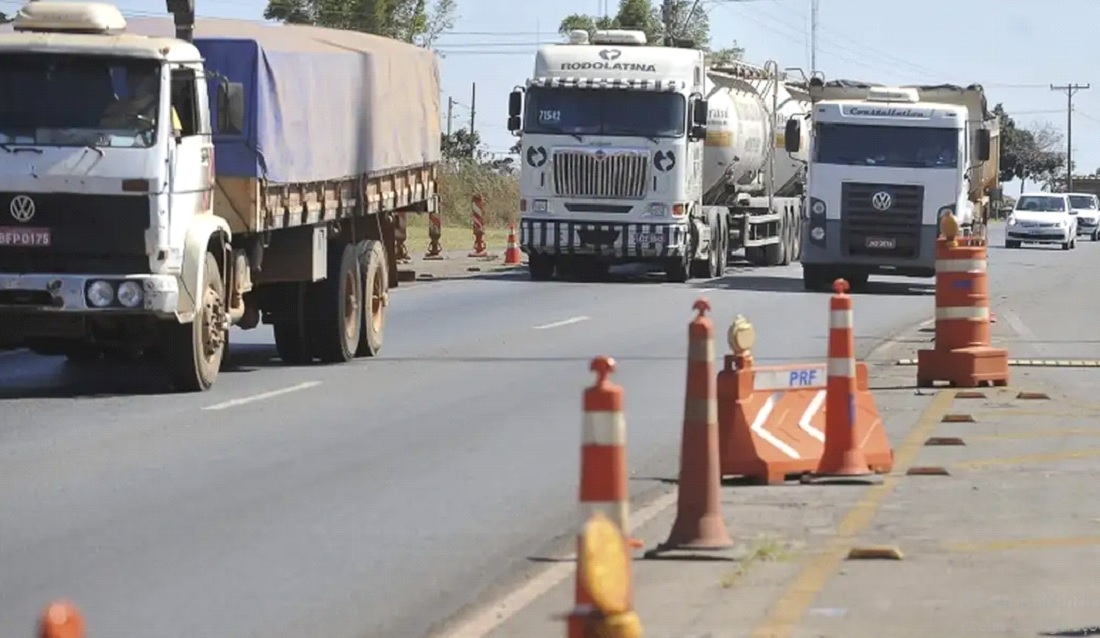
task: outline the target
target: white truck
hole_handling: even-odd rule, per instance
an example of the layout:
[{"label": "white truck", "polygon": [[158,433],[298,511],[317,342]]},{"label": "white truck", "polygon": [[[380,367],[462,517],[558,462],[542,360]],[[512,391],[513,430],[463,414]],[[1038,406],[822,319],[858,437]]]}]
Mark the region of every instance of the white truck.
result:
[{"label": "white truck", "polygon": [[571,33],[569,43],[543,47],[537,52],[533,77],[510,95],[508,128],[521,137],[521,248],[528,254],[531,279],[546,280],[558,275],[599,274],[616,263],[644,263],[662,269],[670,281],[683,282],[692,277],[714,277],[723,273],[731,252],[744,247],[747,259],[761,265],[782,265],[798,258],[805,157],[783,151],[785,121],[809,110],[809,95],[786,81],[773,62],[762,68],[740,63],[711,67],[698,50],[649,46],[642,32],[607,30],[590,37],[584,30]]},{"label": "white truck", "polygon": [[241,21],[195,20],[193,0],[166,0],[174,19],[126,18],[111,4],[37,0],[22,8],[0,39],[0,209],[0,332],[42,355],[62,355],[79,362],[109,356],[162,360],[179,391],[203,391],[215,384],[232,326],[248,329],[272,323],[278,353],[286,363],[341,362],[379,352],[390,288],[396,285],[395,236],[400,212],[433,208],[440,139],[438,67],[432,51],[366,34],[299,26],[272,26]]},{"label": "white truck", "polygon": [[812,128],[807,196],[809,222],[804,229],[802,259],[803,279],[806,290],[827,290],[835,278],[844,277],[855,287],[864,286],[871,274],[929,277],[935,274],[935,244],[941,216],[954,213],[965,232],[982,232],[990,209],[1000,197],[997,172],[999,159],[999,123],[988,110],[983,88],[977,85],[963,87],[946,85],[889,87],[846,81],[826,82],[815,76],[809,84],[813,107],[811,117],[791,119],[787,124],[786,149],[792,152],[806,149],[801,142],[804,122]]}]

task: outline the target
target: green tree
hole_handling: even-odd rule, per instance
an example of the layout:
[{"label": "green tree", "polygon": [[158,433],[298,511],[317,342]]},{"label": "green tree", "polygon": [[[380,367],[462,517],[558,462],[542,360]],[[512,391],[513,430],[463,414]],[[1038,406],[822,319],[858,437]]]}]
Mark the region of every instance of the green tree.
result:
[{"label": "green tree", "polygon": [[1050,184],[1063,177],[1066,161],[1065,153],[1061,151],[1062,135],[1049,123],[1035,124],[1028,128],[1020,127],[1006,111],[1002,104],[997,104],[992,112],[1000,118],[1001,134],[1000,180],[1006,181],[1019,178],[1021,193],[1024,188],[1024,182],[1028,180]]},{"label": "green tree", "polygon": [[710,49],[710,28],[708,16],[700,0],[672,0],[667,16],[650,0],[620,0],[618,11],[615,16],[600,17],[583,14],[572,14],[563,19],[558,30],[564,35],[573,30],[585,30],[591,34],[598,29],[626,29],[643,31],[647,37],[647,42],[654,44],[664,43],[700,49],[709,52],[712,62],[725,62],[741,59],[745,51],[734,43],[728,47],[716,50]]},{"label": "green tree", "polygon": [[10,22],[11,22],[11,20],[4,12],[0,12],[0,24],[4,24]]},{"label": "green tree", "polygon": [[425,47],[432,47],[440,35],[453,27],[456,9],[456,0],[432,0],[430,8],[427,0],[269,0],[263,16],[267,19],[293,24],[307,24],[332,28],[361,31],[412,43]]},{"label": "green tree", "polygon": [[477,131],[470,132],[467,128],[460,128],[449,134],[443,132],[441,140],[441,154],[445,159],[455,161],[472,161],[480,159],[482,144],[481,138]]}]

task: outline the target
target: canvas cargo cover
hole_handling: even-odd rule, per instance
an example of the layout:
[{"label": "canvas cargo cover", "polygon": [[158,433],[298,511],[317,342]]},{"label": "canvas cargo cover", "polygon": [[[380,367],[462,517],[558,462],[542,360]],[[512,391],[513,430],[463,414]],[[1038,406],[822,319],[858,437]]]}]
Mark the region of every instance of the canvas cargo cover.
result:
[{"label": "canvas cargo cover", "polygon": [[[245,135],[215,135],[217,173],[222,176],[263,178],[274,183],[313,182],[384,173],[440,161],[441,154],[440,85],[437,58],[432,51],[394,40],[363,33],[304,26],[221,19],[197,19],[194,40],[208,67],[245,86]],[[174,37],[173,19],[166,17],[128,17],[127,32],[140,35]],[[210,80],[211,108],[216,119],[215,80]]]}]

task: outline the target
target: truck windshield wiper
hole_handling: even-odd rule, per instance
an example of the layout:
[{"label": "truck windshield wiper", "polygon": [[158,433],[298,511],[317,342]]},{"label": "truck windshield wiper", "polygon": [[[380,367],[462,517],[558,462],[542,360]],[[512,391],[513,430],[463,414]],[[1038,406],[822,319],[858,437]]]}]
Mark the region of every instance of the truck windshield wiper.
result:
[{"label": "truck windshield wiper", "polygon": [[34,147],[22,146],[16,146],[7,143],[3,144],[0,144],[0,148],[2,148],[9,153],[30,152],[40,154],[44,153],[42,149]]}]

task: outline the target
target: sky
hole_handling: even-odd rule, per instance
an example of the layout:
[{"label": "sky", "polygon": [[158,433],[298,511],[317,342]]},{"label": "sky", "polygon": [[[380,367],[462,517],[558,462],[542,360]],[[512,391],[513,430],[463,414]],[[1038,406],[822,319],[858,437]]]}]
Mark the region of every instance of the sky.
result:
[{"label": "sky", "polygon": [[[913,3],[884,0],[819,0],[817,67],[829,78],[855,79],[890,84],[915,83],[983,84],[991,105],[1001,102],[1018,123],[1048,122],[1065,132],[1067,100],[1065,92],[1052,91],[1049,85],[1095,84],[1074,97],[1074,159],[1080,173],[1091,173],[1100,167],[1100,78],[1093,72],[1100,57],[1100,40],[1087,37],[1079,25],[1092,25],[1100,16],[1098,0],[1045,0],[1040,18],[1034,0],[925,0]],[[468,127],[473,106],[474,124],[490,152],[505,152],[515,142],[506,129],[508,93],[532,73],[537,46],[562,40],[556,30],[562,18],[571,13],[601,13],[605,6],[614,14],[618,0],[457,0],[458,15],[454,28],[439,40],[444,119],[448,97],[455,100],[453,128]],[[709,14],[714,49],[736,44],[746,49],[745,61],[760,64],[773,59],[782,67],[810,67],[810,0],[702,0]],[[199,16],[260,20],[267,0],[195,0]],[[115,0],[124,13],[164,16],[164,0]],[[14,13],[23,3],[0,0],[0,11]],[[1020,185],[1009,184],[1005,192],[1015,195]]]}]

